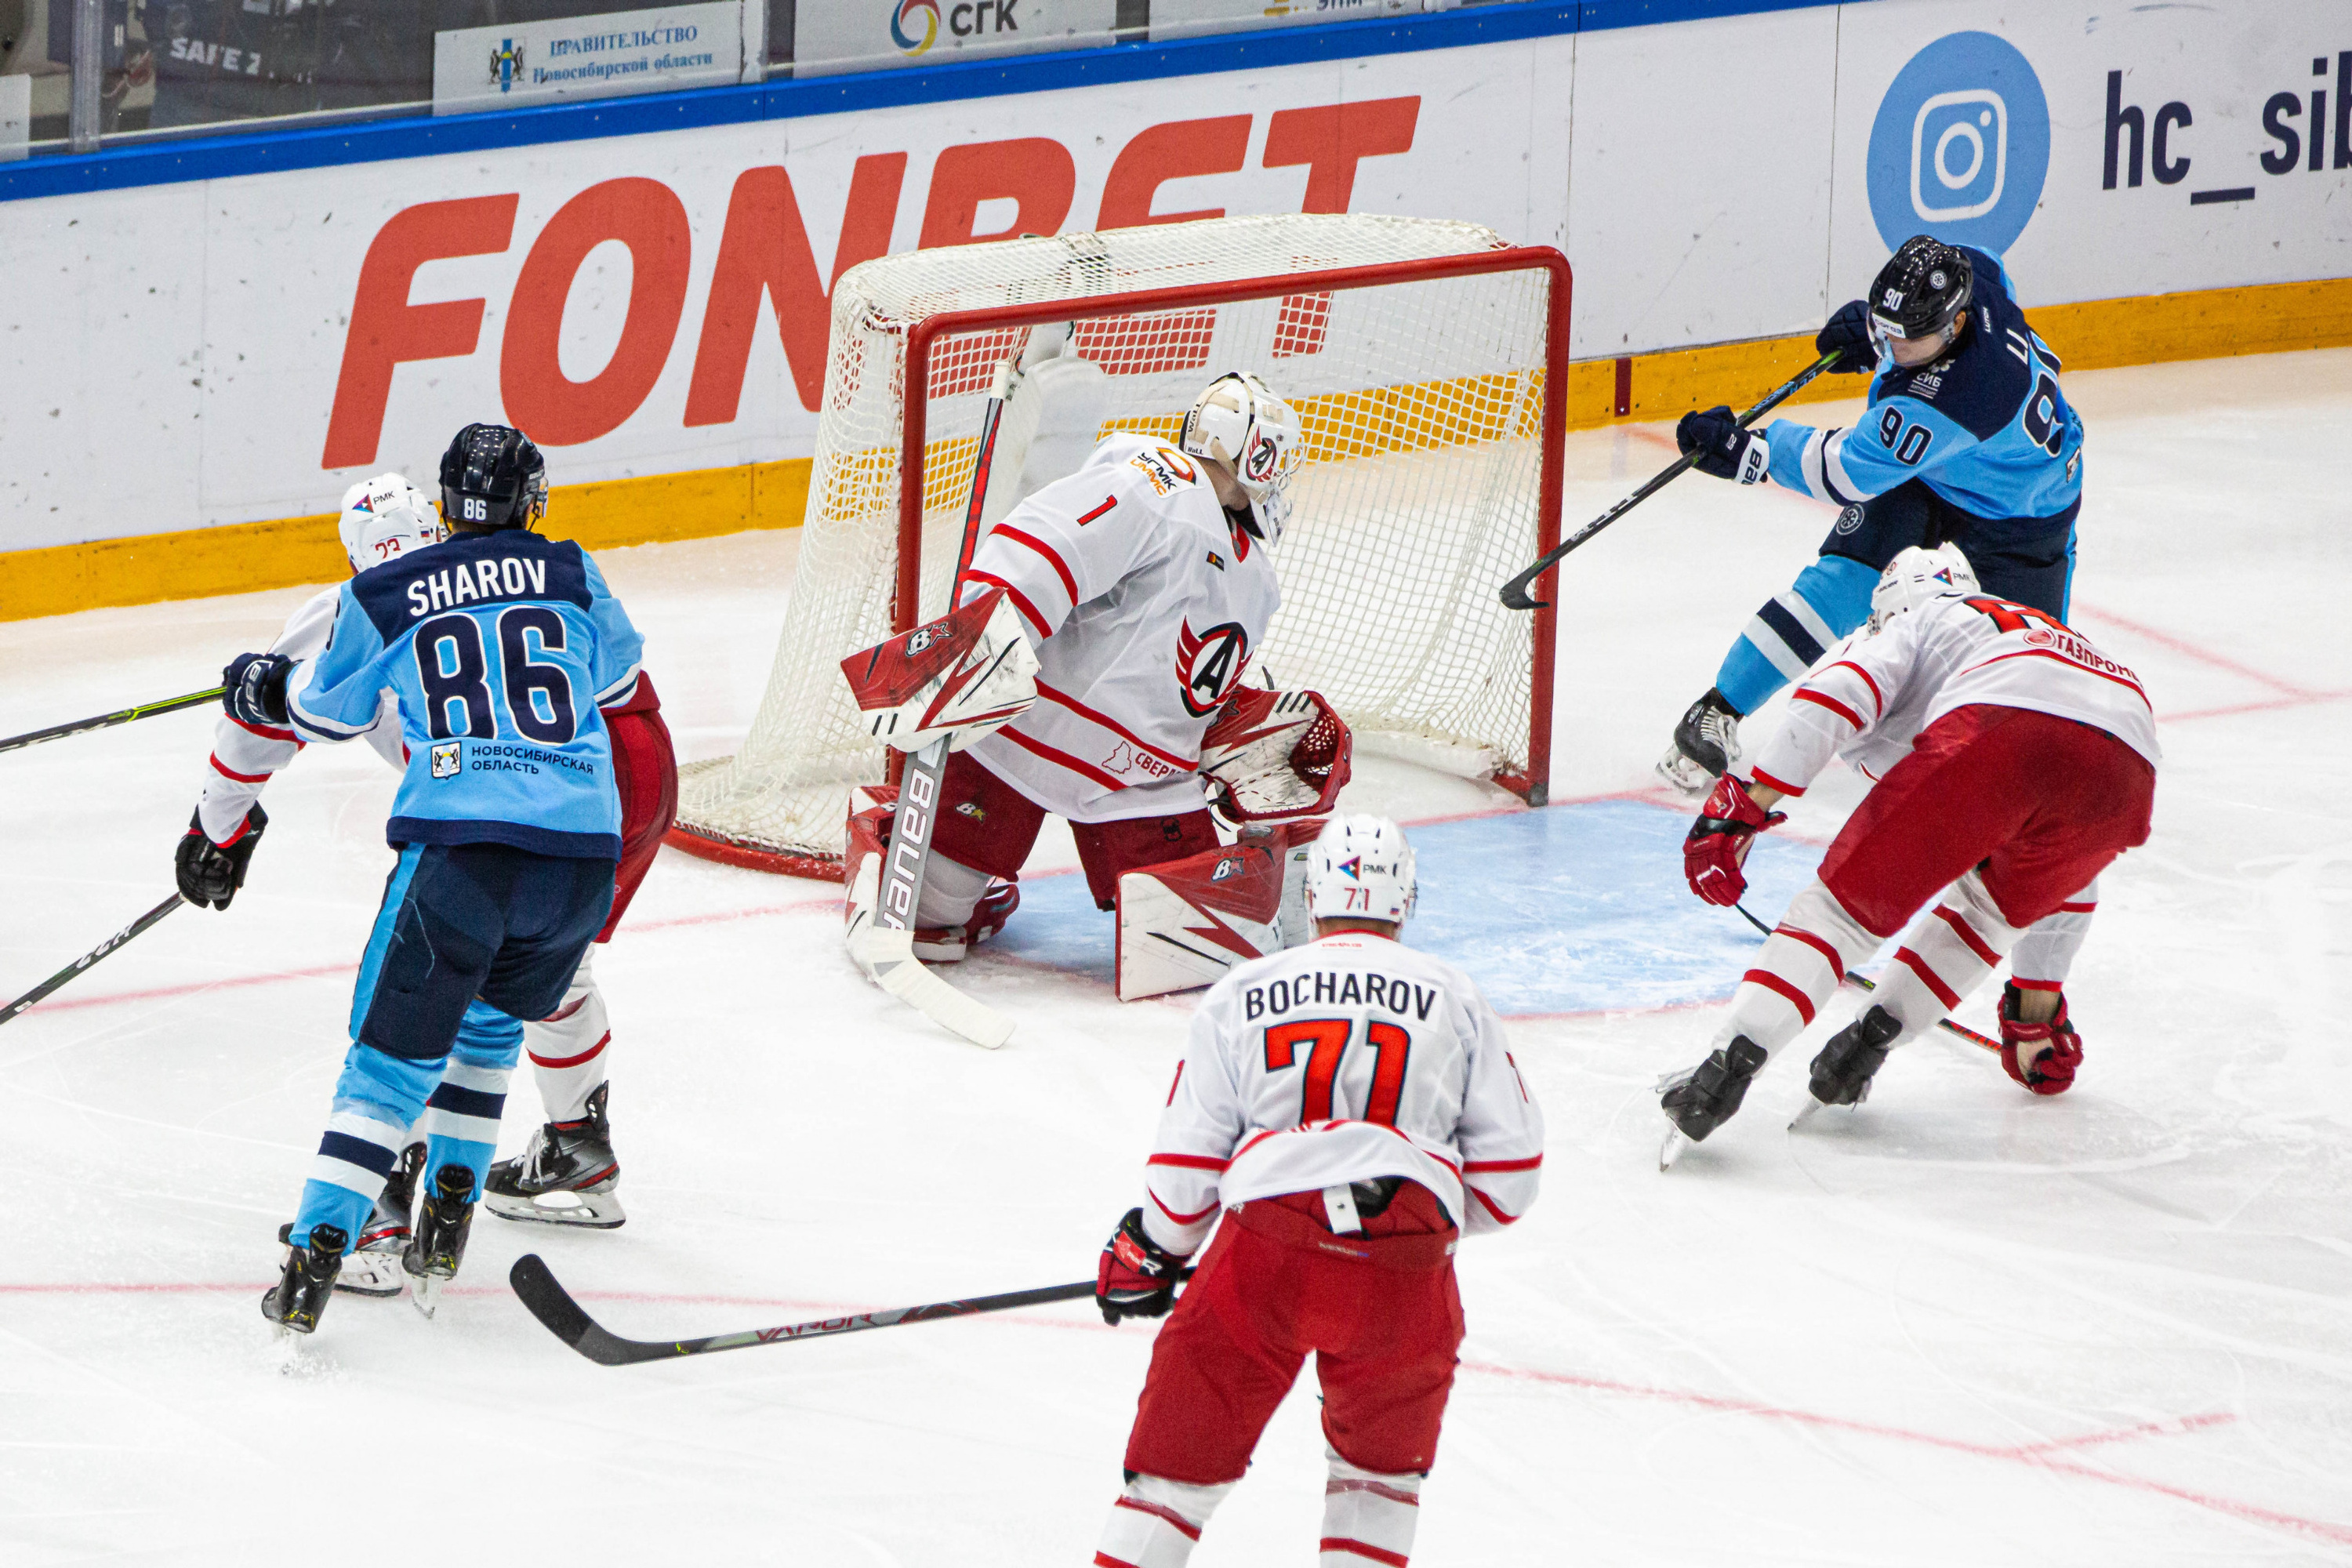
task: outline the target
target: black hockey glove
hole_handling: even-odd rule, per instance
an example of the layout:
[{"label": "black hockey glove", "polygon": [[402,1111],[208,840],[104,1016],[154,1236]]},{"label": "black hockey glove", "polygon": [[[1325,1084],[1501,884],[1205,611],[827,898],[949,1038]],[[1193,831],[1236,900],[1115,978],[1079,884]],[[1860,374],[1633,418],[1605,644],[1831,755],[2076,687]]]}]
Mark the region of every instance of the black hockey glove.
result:
[{"label": "black hockey glove", "polygon": [[288,722],[286,689],[294,661],[283,655],[246,653],[238,656],[224,668],[222,683],[226,689],[224,707],[230,716],[249,726],[284,727]]},{"label": "black hockey glove", "polygon": [[268,820],[258,803],[249,808],[238,835],[227,846],[214,844],[202,828],[199,816],[193,816],[189,827],[175,852],[175,876],[182,897],[191,903],[225,911],[246,879],[247,864]]},{"label": "black hockey glove", "polygon": [[1869,310],[1863,300],[1849,301],[1833,313],[1815,339],[1817,353],[1826,354],[1835,351],[1844,351],[1842,358],[1828,367],[1831,374],[1859,374],[1875,369],[1878,351],[1870,326]]},{"label": "black hockey glove", "polygon": [[1106,1323],[1116,1325],[1123,1317],[1160,1317],[1171,1311],[1184,1258],[1164,1250],[1151,1241],[1143,1227],[1140,1207],[1129,1210],[1100,1255],[1096,1298]]},{"label": "black hockey glove", "polygon": [[1769,470],[1769,445],[1764,438],[1742,428],[1728,405],[1721,405],[1684,416],[1676,426],[1677,447],[1685,455],[1697,452],[1695,468],[1710,476],[1752,485]]}]

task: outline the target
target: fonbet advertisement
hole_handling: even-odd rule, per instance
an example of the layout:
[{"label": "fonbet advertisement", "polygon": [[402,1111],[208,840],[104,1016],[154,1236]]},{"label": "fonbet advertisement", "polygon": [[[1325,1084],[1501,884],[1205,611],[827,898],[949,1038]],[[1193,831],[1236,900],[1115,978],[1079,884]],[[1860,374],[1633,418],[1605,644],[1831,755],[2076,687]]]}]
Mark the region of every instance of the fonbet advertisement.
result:
[{"label": "fonbet advertisement", "polygon": [[545,445],[558,485],[802,457],[813,450],[833,280],[856,262],[900,249],[1239,212],[1359,210],[1471,219],[1517,243],[1560,245],[1577,269],[1571,353],[1582,359],[1811,331],[1914,232],[2002,251],[2028,306],[2352,274],[2352,12],[2284,0],[2232,11],[2097,13],[1881,0],[1686,24],[429,159],[147,188],[0,206],[0,264],[21,289],[0,403],[0,549],[320,512],[351,480],[392,466],[424,472],[460,423],[511,420]]}]

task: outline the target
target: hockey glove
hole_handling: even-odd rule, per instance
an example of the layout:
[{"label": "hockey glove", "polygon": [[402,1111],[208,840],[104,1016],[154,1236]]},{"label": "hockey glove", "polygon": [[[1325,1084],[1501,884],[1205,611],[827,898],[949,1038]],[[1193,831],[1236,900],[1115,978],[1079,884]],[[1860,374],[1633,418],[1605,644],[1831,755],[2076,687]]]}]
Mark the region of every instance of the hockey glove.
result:
[{"label": "hockey glove", "polygon": [[1676,426],[1676,440],[1681,453],[1698,453],[1694,466],[1702,473],[1748,485],[1768,476],[1770,451],[1766,439],[1741,427],[1728,405],[1719,405],[1706,410],[1685,415]]},{"label": "hockey glove", "polygon": [[237,656],[223,670],[224,707],[233,719],[250,726],[284,727],[288,722],[286,689],[294,661],[283,655],[249,653]]},{"label": "hockey glove", "polygon": [[1876,367],[1877,347],[1870,327],[1869,311],[1864,301],[1854,300],[1841,307],[1830,319],[1816,338],[1816,353],[1824,354],[1843,350],[1843,356],[1828,367],[1831,374],[1854,374],[1869,372]]},{"label": "hockey glove", "polygon": [[202,828],[199,817],[194,816],[175,853],[175,875],[181,896],[190,903],[225,911],[246,878],[248,862],[268,820],[258,803],[251,806],[235,836],[225,845],[213,844]]},{"label": "hockey glove", "polygon": [[1768,813],[1750,796],[1747,784],[1736,775],[1727,772],[1717,783],[1686,837],[1684,848],[1685,878],[1693,892],[1704,901],[1727,908],[1738,903],[1747,891],[1743,865],[1755,834],[1786,820],[1786,813]]},{"label": "hockey glove", "polygon": [[2059,998],[2054,1016],[2045,1023],[2025,1023],[2019,1018],[2022,993],[2013,982],[2005,985],[1999,1011],[2002,1047],[2000,1059],[2011,1078],[2035,1094],[2051,1097],[2070,1089],[2084,1055],[2079,1036],[2070,1023],[2063,994]]},{"label": "hockey glove", "polygon": [[1184,1258],[1155,1245],[1143,1228],[1140,1206],[1127,1213],[1100,1254],[1096,1298],[1105,1321],[1115,1326],[1123,1317],[1161,1317],[1171,1310]]}]

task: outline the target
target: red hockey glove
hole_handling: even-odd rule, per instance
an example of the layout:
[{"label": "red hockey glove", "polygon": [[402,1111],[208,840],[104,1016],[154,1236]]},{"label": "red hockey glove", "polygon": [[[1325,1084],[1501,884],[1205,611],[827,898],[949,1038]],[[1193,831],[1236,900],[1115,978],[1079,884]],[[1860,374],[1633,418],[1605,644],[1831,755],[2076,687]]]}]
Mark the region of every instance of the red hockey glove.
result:
[{"label": "red hockey glove", "polygon": [[2025,1023],[2018,1017],[2021,998],[2020,988],[2013,982],[2005,985],[2000,1009],[2002,1066],[2012,1079],[2039,1096],[2057,1095],[2070,1089],[2084,1055],[2080,1037],[2069,1021],[2065,1001],[2061,994],[2054,1016],[2047,1023]]},{"label": "red hockey glove", "polygon": [[1115,1326],[1123,1317],[1160,1317],[1171,1310],[1184,1258],[1157,1247],[1144,1231],[1140,1207],[1129,1209],[1103,1249],[1099,1259],[1096,1298],[1105,1321]]},{"label": "red hockey glove", "polygon": [[1755,834],[1786,820],[1785,813],[1767,813],[1750,795],[1746,783],[1728,772],[1718,780],[1686,837],[1684,848],[1685,878],[1693,892],[1704,901],[1727,908],[1738,902],[1748,889],[1742,867]]}]

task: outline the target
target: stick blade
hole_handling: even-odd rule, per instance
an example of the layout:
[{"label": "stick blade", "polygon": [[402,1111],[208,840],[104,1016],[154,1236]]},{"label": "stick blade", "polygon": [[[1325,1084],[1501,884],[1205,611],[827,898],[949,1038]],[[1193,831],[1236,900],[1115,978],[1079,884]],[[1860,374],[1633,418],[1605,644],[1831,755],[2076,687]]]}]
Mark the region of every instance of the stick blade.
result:
[{"label": "stick blade", "polygon": [[1014,1030],[1014,1020],[948,984],[913,956],[911,931],[876,924],[863,929],[850,941],[853,957],[877,985],[967,1041],[989,1049],[1001,1048]]},{"label": "stick blade", "polygon": [[526,1254],[517,1259],[509,1270],[509,1285],[522,1303],[553,1335],[586,1358],[604,1365],[618,1365],[667,1357],[677,1353],[676,1347],[625,1340],[609,1333],[594,1322],[563,1288],[537,1254]]}]

